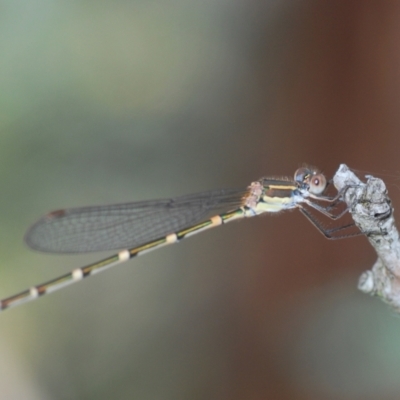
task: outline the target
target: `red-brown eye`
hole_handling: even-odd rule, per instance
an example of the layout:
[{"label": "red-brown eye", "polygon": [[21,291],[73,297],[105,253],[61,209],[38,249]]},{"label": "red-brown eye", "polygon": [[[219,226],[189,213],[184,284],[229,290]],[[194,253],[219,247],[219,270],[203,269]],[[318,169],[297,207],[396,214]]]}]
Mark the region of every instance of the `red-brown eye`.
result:
[{"label": "red-brown eye", "polygon": [[322,193],[325,189],[327,185],[326,177],[322,174],[315,174],[317,175],[313,175],[309,181],[309,192],[313,194],[318,195]]},{"label": "red-brown eye", "polygon": [[302,167],[298,169],[297,169],[294,175],[294,178],[297,183],[305,183],[309,178],[311,174],[310,168]]}]

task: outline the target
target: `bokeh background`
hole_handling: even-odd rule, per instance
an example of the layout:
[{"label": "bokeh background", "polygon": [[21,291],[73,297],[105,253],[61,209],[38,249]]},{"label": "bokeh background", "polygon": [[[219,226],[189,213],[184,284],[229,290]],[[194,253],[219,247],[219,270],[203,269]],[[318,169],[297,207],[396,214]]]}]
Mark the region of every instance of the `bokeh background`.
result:
[{"label": "bokeh background", "polygon": [[[222,187],[244,187],[262,175],[289,175],[304,162],[320,166],[330,177],[341,163],[373,173],[385,172],[395,209],[400,203],[400,189],[395,178],[400,168],[400,1],[292,1],[92,0],[70,1],[23,1],[0,2],[0,295],[4,297],[98,259],[107,254],[68,256],[46,255],[30,251],[21,241],[26,229],[39,216],[51,210],[67,207],[122,202],[168,197]],[[375,262],[374,252],[363,237],[333,242],[326,239],[297,211],[230,224],[152,253],[42,299],[8,311],[0,316],[0,386],[2,399],[228,399],[232,400],[287,399],[398,399],[400,395],[400,321],[384,304],[355,290],[359,274]]]}]

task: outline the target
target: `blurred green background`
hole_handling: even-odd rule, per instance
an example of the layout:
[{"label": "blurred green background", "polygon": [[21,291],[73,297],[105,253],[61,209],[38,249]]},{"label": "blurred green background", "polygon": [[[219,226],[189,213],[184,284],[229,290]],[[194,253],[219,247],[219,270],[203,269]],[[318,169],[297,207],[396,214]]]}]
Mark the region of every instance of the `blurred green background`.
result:
[{"label": "blurred green background", "polygon": [[[0,293],[2,298],[100,258],[106,254],[59,256],[31,252],[22,242],[25,229],[42,214],[59,208],[169,197],[223,187],[244,187],[262,175],[290,176],[304,161],[321,167],[330,177],[341,163],[373,173],[380,172],[398,173],[400,132],[400,3],[396,1],[218,1],[165,0],[59,1],[0,1],[0,250]],[[142,257],[37,301],[8,311],[0,316],[0,390],[2,399],[247,399],[399,399],[400,321],[383,304],[356,291],[357,276],[375,262],[375,255],[364,237],[334,242],[327,241],[298,211],[230,224]],[[388,187],[396,209],[400,199],[397,183]]]}]

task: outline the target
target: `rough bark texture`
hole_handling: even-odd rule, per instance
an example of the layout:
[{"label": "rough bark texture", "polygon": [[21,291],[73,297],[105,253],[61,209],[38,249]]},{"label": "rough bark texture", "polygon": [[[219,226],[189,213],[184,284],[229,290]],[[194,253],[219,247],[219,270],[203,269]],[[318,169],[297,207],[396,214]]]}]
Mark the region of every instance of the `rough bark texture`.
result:
[{"label": "rough bark texture", "polygon": [[394,222],[393,209],[384,182],[380,179],[370,176],[366,176],[366,183],[362,182],[346,165],[342,164],[334,176],[334,185],[340,191],[347,187],[343,196],[355,223],[377,252],[378,258],[371,270],[364,272],[359,279],[358,288],[364,292],[379,297],[395,309],[400,314],[400,247],[399,234]]}]

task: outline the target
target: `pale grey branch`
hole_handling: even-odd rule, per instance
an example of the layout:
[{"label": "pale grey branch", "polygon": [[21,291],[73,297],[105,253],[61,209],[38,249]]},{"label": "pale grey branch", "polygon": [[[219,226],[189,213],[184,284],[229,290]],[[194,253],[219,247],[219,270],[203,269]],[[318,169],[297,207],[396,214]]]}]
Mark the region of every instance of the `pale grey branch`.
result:
[{"label": "pale grey branch", "polygon": [[364,292],[379,297],[391,306],[396,312],[400,313],[400,247],[399,234],[394,222],[393,209],[384,182],[380,179],[368,175],[365,184],[345,165],[341,164],[334,177],[334,184],[338,191],[344,190],[343,198],[356,225],[367,238],[377,252],[378,258],[371,270],[363,273],[359,279],[358,288]]}]

